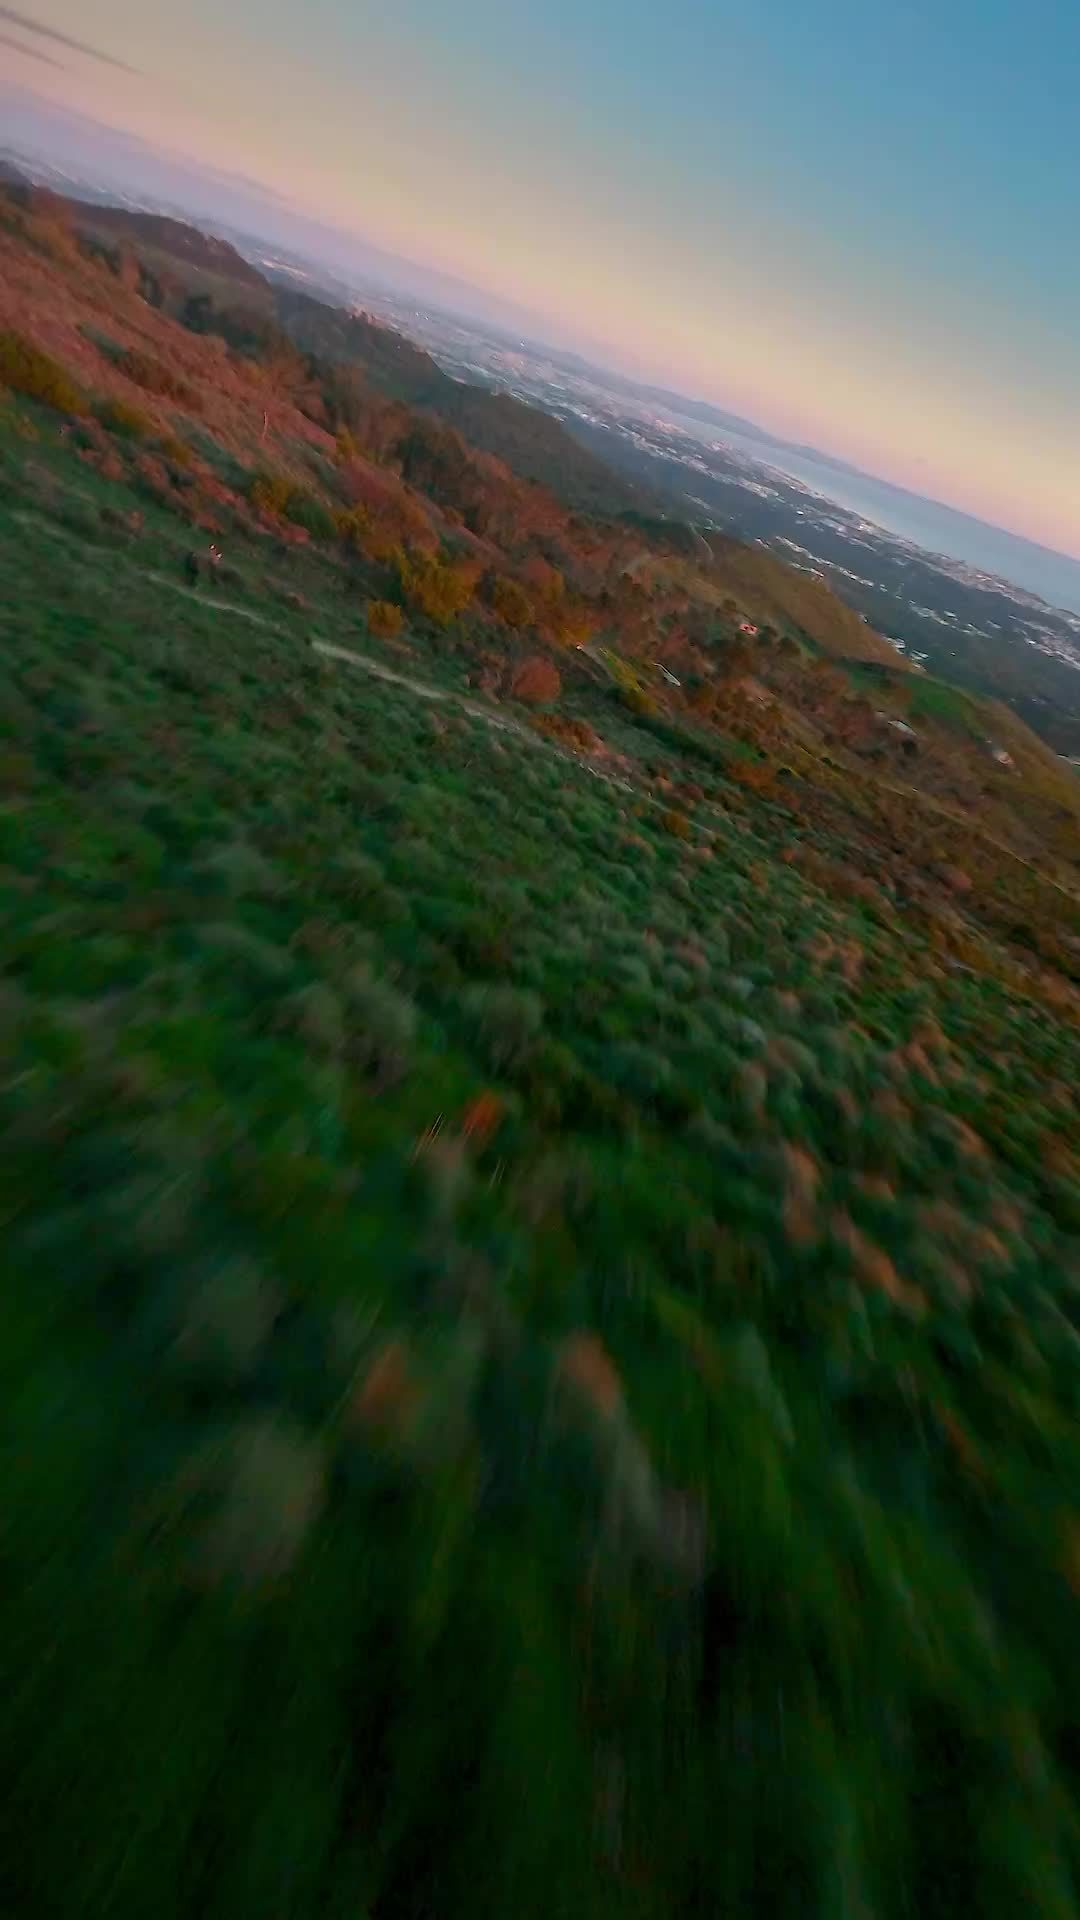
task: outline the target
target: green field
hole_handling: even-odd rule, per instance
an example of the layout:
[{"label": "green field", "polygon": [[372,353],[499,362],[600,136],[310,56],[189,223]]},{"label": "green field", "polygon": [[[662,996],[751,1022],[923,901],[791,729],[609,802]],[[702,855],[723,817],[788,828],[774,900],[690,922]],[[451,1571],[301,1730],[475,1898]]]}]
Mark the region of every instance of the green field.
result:
[{"label": "green field", "polygon": [[243,555],[216,607],[182,589],[177,529],[148,513],[137,542],[101,524],[102,493],[53,492],[65,456],[45,443],[29,506],[6,496],[0,529],[4,728],[0,862],[4,922],[0,1346],[7,1446],[2,1627],[5,1890],[13,1915],[570,1916],[1074,1914],[1080,1701],[1074,1650],[1080,1555],[1077,1192],[1046,1150],[1078,1075],[1075,1029],[988,979],[946,974],[919,935],[865,901],[838,902],[780,858],[791,832],[779,810],[703,815],[689,841],[666,830],[659,810],[460,706],[460,669],[421,646],[408,671],[443,687],[440,703],[312,653],[312,635],[364,647],[312,570],[305,609],[275,603]]},{"label": "green field", "polygon": [[12,1920],[774,1920],[1075,1920],[1080,1913],[1080,1152],[1080,816],[1072,777],[1013,715],[902,667],[849,607],[762,553],[661,520],[541,414],[454,383],[387,329],[269,287],[228,249],[118,209],[80,210],[15,186],[0,208],[0,750],[0,1356],[5,1464],[0,1599],[1,1885]]}]

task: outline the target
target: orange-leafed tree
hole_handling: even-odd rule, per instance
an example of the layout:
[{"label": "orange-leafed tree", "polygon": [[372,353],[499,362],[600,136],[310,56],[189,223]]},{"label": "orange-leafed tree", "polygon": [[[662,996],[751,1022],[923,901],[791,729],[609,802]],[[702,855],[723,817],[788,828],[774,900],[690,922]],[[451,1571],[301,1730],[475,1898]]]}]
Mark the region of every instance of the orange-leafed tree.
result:
[{"label": "orange-leafed tree", "polygon": [[489,576],[485,584],[484,596],[492,611],[512,628],[521,628],[529,625],[533,617],[533,608],[528,596],[518,582],[506,575]]},{"label": "orange-leafed tree", "polygon": [[453,563],[430,555],[413,553],[402,556],[398,568],[401,588],[407,604],[438,625],[446,625],[465,610],[473,596],[477,575],[476,567],[463,562]]},{"label": "orange-leafed tree", "polygon": [[510,690],[515,698],[531,705],[545,705],[557,700],[561,692],[561,676],[554,664],[540,655],[533,655],[525,659],[516,669],[511,679]]},{"label": "orange-leafed tree", "polygon": [[404,623],[404,614],[401,608],[390,602],[375,600],[367,602],[366,619],[369,633],[374,637],[382,639],[392,639],[400,633]]}]

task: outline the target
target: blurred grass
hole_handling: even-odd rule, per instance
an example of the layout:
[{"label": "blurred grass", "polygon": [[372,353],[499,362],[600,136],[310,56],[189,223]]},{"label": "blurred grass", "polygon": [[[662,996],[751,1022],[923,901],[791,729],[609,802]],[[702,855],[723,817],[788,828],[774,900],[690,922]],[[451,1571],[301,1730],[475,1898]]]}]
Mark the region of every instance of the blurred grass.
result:
[{"label": "blurred grass", "polygon": [[[946,975],[916,922],[836,896],[782,859],[791,830],[776,808],[714,820],[708,861],[616,790],[484,723],[314,657],[304,640],[334,622],[331,582],[312,560],[307,610],[272,604],[255,558],[242,556],[226,594],[271,622],[240,621],[146,576],[179,577],[179,527],[150,510],[135,543],[103,541],[96,507],[132,499],[83,474],[95,511],[63,496],[0,519],[0,909],[3,1508],[3,1891],[13,1914],[577,1916],[1074,1914],[1080,1695],[1073,1652],[1080,1557],[1074,1027],[986,975]],[[71,456],[45,441],[32,454],[61,480]]]}]

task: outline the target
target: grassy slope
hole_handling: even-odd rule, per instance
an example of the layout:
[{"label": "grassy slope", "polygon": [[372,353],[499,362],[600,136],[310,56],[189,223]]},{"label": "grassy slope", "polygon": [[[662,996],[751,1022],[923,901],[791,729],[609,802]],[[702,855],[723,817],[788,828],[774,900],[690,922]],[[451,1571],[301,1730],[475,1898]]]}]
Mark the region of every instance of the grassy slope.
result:
[{"label": "grassy slope", "polygon": [[351,316],[319,299],[287,289],[276,289],[276,315],[290,337],[307,350],[363,368],[371,382],[390,397],[433,412],[463,433],[473,445],[502,459],[520,476],[553,490],[578,508],[615,514],[648,500],[644,490],[615,476],[603,463],[577,445],[557,420],[510,397],[451,380],[428,355],[397,334],[362,316]]},{"label": "grassy slope", "polygon": [[[449,696],[440,703],[312,653],[312,637],[373,650],[334,556],[232,539],[226,586],[184,592],[180,510],[81,460],[44,410],[0,408],[0,886],[5,932],[0,1004],[0,1191],[5,1257],[0,1344],[8,1443],[2,1652],[5,1894],[19,1914],[364,1916],[803,1916],[1073,1915],[1080,1690],[1074,1659],[1080,1499],[1076,1372],[1080,1211],[1071,1111],[1080,1051],[1073,1000],[1004,942],[1010,863],[947,924],[913,847],[934,797],[912,791],[881,815],[901,773],[824,742],[842,695],[809,728],[800,804],[746,794],[736,774],[765,748],[676,715],[634,716],[569,678],[564,705],[607,725],[629,793],[505,727],[509,709],[465,694],[469,647],[418,622],[382,657]],[[223,396],[229,442],[242,450],[255,401]],[[969,752],[941,701],[921,725]],[[278,401],[281,435],[309,431]]]},{"label": "grassy slope", "polygon": [[246,261],[229,243],[205,234],[185,223],[167,217],[129,211],[118,207],[85,207],[73,202],[67,202],[67,214],[84,231],[116,239],[159,260],[168,259],[187,269],[260,296],[265,296],[266,284],[264,276]]},{"label": "grassy slope", "polygon": [[637,484],[620,480],[600,461],[577,445],[556,420],[505,395],[497,395],[450,380],[427,354],[387,328],[294,289],[273,286],[230,246],[181,222],[115,208],[90,206],[32,190],[16,194],[16,203],[37,210],[63,228],[126,247],[162,280],[165,294],[208,294],[219,306],[233,305],[280,324],[301,349],[360,367],[375,389],[391,398],[434,411],[465,434],[474,445],[507,461],[521,476],[557,490],[577,507],[612,515],[649,500]]},{"label": "grassy slope", "polygon": [[829,653],[854,660],[875,661],[896,668],[897,651],[870,628],[825,585],[797,573],[766,552],[713,534],[708,542],[716,558],[716,576],[725,591],[761,610],[758,617],[797,627]]}]

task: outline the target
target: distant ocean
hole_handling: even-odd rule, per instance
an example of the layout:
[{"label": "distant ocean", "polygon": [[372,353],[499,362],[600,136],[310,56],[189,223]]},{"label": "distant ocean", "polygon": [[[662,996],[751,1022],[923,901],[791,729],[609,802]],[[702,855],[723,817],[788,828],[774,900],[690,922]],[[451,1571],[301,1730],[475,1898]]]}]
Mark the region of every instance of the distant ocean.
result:
[{"label": "distant ocean", "polygon": [[814,492],[927,551],[948,555],[1035,593],[1052,606],[1080,614],[1080,561],[868,475],[847,471],[734,431],[710,428],[685,416],[672,415],[677,424],[705,443],[722,442],[742,452],[758,464],[771,467],[802,482]]}]

